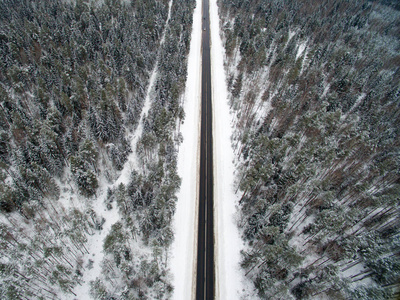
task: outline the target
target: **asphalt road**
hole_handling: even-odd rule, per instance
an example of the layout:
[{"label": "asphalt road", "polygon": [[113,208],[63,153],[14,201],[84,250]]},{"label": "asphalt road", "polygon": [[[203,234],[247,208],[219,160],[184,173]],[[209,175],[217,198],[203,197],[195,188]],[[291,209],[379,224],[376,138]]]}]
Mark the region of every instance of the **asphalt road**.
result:
[{"label": "asphalt road", "polygon": [[214,266],[214,252],[213,207],[213,157],[212,134],[211,76],[210,57],[210,38],[209,15],[209,4],[208,0],[203,0],[202,41],[202,79],[201,112],[201,131],[200,166],[199,206],[197,264],[196,287],[196,300],[205,299],[209,300],[214,299],[214,281],[215,277]]}]

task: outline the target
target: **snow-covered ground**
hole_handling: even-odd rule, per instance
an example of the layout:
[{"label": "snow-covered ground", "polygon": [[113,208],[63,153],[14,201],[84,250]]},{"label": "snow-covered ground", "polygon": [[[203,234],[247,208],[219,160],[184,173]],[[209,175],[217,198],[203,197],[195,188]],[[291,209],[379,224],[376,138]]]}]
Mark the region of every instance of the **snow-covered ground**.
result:
[{"label": "snow-covered ground", "polygon": [[[77,296],[73,299],[90,299],[90,283],[100,276],[102,270],[101,265],[104,256],[103,249],[104,240],[110,231],[113,224],[120,220],[120,215],[115,204],[111,209],[107,209],[106,204],[107,192],[109,188],[114,190],[120,183],[129,184],[130,175],[134,168],[138,167],[136,152],[136,147],[138,140],[142,135],[143,121],[151,106],[151,95],[154,89],[154,85],[157,75],[158,59],[150,77],[149,83],[143,108],[140,117],[139,123],[135,131],[129,134],[129,137],[132,151],[127,160],[118,178],[113,183],[109,183],[103,176],[99,184],[100,188],[94,201],[92,207],[98,216],[104,217],[105,221],[102,231],[96,231],[94,235],[90,236],[86,245],[89,253],[84,258],[86,268],[83,275],[84,283],[75,287],[74,291]],[[160,43],[160,50],[164,42],[166,29],[170,18],[172,4],[173,0],[170,0],[169,5],[168,15],[165,28]],[[92,266],[87,268],[89,261]],[[71,296],[65,295],[66,299]]]},{"label": "snow-covered ground", "polygon": [[[145,101],[141,113],[139,122],[137,127],[134,133],[129,136],[132,151],[128,158],[127,162],[125,164],[120,176],[117,180],[114,185],[117,186],[121,183],[127,184],[129,181],[129,177],[133,169],[138,166],[136,151],[137,142],[142,135],[143,127],[143,119],[148,113],[150,109],[151,105],[151,96],[154,89],[154,84],[157,77],[158,69],[158,65],[159,61],[157,60],[155,66],[150,77],[149,84],[147,88]],[[159,49],[161,49],[164,43],[165,39],[166,30],[167,26],[165,26],[161,39]],[[168,16],[166,22],[168,25],[171,13],[172,4],[173,0],[170,0],[169,5]]]},{"label": "snow-covered ground", "polygon": [[244,275],[239,265],[240,259],[240,251],[242,248],[242,243],[238,229],[234,219],[239,196],[235,194],[233,185],[235,178],[234,153],[231,144],[231,137],[233,132],[231,118],[229,110],[228,97],[226,81],[226,77],[223,64],[225,52],[220,38],[218,9],[216,0],[210,0],[211,53],[211,66],[213,114],[214,168],[214,200],[215,206],[214,211],[216,222],[216,278],[217,282],[216,287],[217,299],[239,299],[243,292],[244,286]]},{"label": "snow-covered ground", "polygon": [[181,131],[183,138],[183,142],[179,148],[178,163],[178,173],[182,180],[181,187],[178,195],[178,199],[173,223],[174,229],[174,241],[171,248],[172,255],[171,266],[171,270],[173,275],[174,299],[191,299],[194,295],[195,282],[193,274],[195,269],[195,255],[197,239],[196,240],[198,193],[199,153],[200,121],[201,77],[201,0],[197,0],[196,6],[193,17],[193,24],[188,62],[188,74],[184,99],[185,121],[181,127]]}]

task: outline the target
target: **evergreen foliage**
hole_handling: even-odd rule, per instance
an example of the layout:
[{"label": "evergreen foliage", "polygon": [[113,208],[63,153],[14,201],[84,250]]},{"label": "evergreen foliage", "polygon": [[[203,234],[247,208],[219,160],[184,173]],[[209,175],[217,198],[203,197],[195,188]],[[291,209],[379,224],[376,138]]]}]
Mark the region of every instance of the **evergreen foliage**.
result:
[{"label": "evergreen foliage", "polygon": [[[179,142],[177,126],[185,116],[181,105],[185,81],[193,12],[195,1],[173,0],[170,19],[166,27],[169,0],[136,1],[107,0],[103,1],[50,1],[0,0],[0,251],[0,299],[37,299],[58,298],[63,293],[76,298],[74,287],[83,284],[85,270],[92,268],[93,261],[86,262],[89,252],[87,245],[91,236],[100,232],[106,220],[96,213],[92,206],[103,186],[114,181],[119,175],[132,151],[137,154],[139,165],[132,172],[130,182],[109,189],[107,195],[107,208],[117,207],[120,218],[103,241],[104,259],[100,263],[102,271],[98,278],[90,283],[92,297],[98,299],[169,298],[173,289],[171,285],[167,262],[168,248],[173,238],[171,226],[180,179],[177,174],[177,147]],[[156,83],[151,96],[151,109],[143,121],[144,128],[136,149],[131,149],[127,133],[134,133],[140,119],[150,75],[157,63]],[[160,43],[164,31],[165,41]],[[63,206],[70,201],[70,207]]]},{"label": "evergreen foliage", "polygon": [[398,58],[400,15],[394,4],[386,1],[308,1],[218,0],[226,54],[227,82],[230,92],[230,104],[235,113],[236,129],[233,138],[233,146],[238,159],[238,190],[241,194],[240,209],[242,218],[239,225],[250,250],[243,252],[242,266],[262,299],[314,299],[319,297],[333,299],[390,299],[396,291],[400,274],[398,269],[399,199],[399,140],[400,67]]}]

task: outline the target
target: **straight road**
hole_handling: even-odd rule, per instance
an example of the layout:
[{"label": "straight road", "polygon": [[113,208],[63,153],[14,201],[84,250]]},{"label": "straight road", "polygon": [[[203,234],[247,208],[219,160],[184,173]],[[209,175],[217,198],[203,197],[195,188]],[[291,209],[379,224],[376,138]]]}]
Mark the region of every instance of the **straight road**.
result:
[{"label": "straight road", "polygon": [[209,0],[203,0],[202,7],[203,14],[202,27],[202,84],[201,107],[201,135],[200,158],[199,214],[198,225],[198,235],[196,291],[196,300],[210,300],[214,299],[214,280],[215,276],[214,267],[214,250],[213,199],[213,156],[212,133],[212,113],[211,90],[210,44],[209,7]]}]

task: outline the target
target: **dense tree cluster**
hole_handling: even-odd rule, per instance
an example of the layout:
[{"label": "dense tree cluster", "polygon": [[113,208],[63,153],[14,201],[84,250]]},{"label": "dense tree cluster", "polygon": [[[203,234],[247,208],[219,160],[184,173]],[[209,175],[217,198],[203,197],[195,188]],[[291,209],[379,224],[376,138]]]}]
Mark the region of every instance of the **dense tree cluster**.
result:
[{"label": "dense tree cluster", "polygon": [[[100,300],[115,297],[168,297],[172,290],[167,270],[167,248],[172,240],[171,219],[175,209],[176,192],[181,182],[176,171],[177,146],[179,142],[177,128],[184,117],[181,104],[186,74],[194,1],[172,0],[171,17],[166,27],[169,0],[135,1],[108,0],[102,1],[52,1],[0,0],[0,180],[0,247],[2,255],[0,262],[0,294],[2,299],[37,298],[55,298],[60,291],[73,294],[75,285],[82,283],[84,270],[92,266],[83,263],[82,256],[89,254],[86,245],[89,236],[102,229],[103,219],[90,209],[84,209],[95,199],[101,180],[115,180],[127,159],[129,152],[136,151],[141,166],[132,172],[130,183],[109,190],[107,199],[109,207],[117,206],[122,217],[120,221],[114,224],[104,242],[105,259],[102,263],[102,276],[92,283],[92,295]],[[135,129],[138,124],[151,72],[157,66],[158,71],[150,113],[145,117],[143,132],[136,149],[131,149],[126,133]],[[83,200],[84,204],[65,209],[58,199],[67,195]],[[146,255],[138,249],[141,245],[150,249]],[[165,32],[165,42],[161,44],[162,33]]]},{"label": "dense tree cluster", "polygon": [[[14,182],[10,187],[16,193],[24,195],[18,203],[12,203],[7,199],[2,199],[1,208],[18,209],[21,203],[33,196],[26,186],[30,184],[10,167],[14,164],[33,171],[32,164],[36,164],[54,176],[62,176],[65,165],[70,165],[79,187],[86,181],[96,182],[96,171],[91,174],[80,174],[78,166],[87,167],[79,158],[81,140],[92,139],[94,148],[104,148],[109,144],[109,155],[116,169],[120,170],[130,149],[124,135],[125,129],[136,124],[143,101],[149,73],[154,66],[160,37],[167,15],[167,1],[159,1],[127,4],[120,1],[106,1],[104,5],[97,6],[86,1],[79,0],[75,3],[66,3],[62,1],[3,1],[0,12],[1,32],[0,89],[1,99],[0,121],[2,138],[1,155],[2,169],[8,171]],[[89,192],[83,189],[81,193],[91,195],[95,191]],[[95,169],[94,161],[87,163]]]},{"label": "dense tree cluster", "polygon": [[[110,260],[108,266],[112,266],[114,278],[118,278],[122,288],[130,287],[129,291],[125,291],[124,296],[157,298],[158,299],[169,298],[173,289],[171,285],[167,262],[168,258],[168,248],[172,242],[173,234],[171,224],[177,199],[175,195],[180,185],[181,180],[177,173],[177,147],[180,143],[179,136],[179,124],[184,120],[184,113],[182,107],[182,95],[187,74],[187,60],[181,58],[186,58],[189,52],[190,37],[192,22],[192,17],[195,1],[172,1],[171,14],[163,46],[160,50],[154,91],[152,94],[153,100],[148,114],[144,120],[142,135],[138,142],[136,151],[142,167],[139,171],[132,171],[128,186],[122,184],[110,192],[110,204],[116,203],[122,215],[121,223],[113,229],[118,230],[121,238],[114,243],[116,235],[112,232],[108,235],[104,245],[109,254]],[[130,244],[130,240],[139,240],[151,248],[152,256],[135,257],[135,251]],[[110,297],[115,289],[115,283],[110,290],[105,288],[106,284],[100,282]],[[105,266],[104,271],[110,271],[110,267]],[[125,256],[120,253],[130,253]]]},{"label": "dense tree cluster", "polygon": [[388,1],[307,1],[219,0],[222,31],[227,57],[228,86],[231,92],[230,103],[235,113],[236,130],[233,139],[233,146],[238,158],[238,188],[241,192],[240,211],[242,218],[239,225],[250,249],[242,253],[242,266],[256,288],[260,297],[270,299],[310,299],[316,297],[326,297],[332,299],[389,299],[395,293],[400,273],[399,252],[400,131],[400,62],[398,52],[400,44],[400,16],[398,4]]}]

